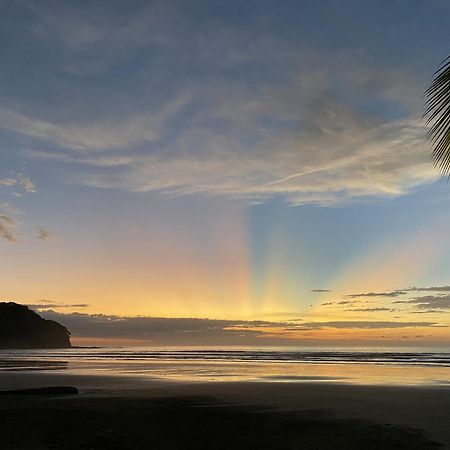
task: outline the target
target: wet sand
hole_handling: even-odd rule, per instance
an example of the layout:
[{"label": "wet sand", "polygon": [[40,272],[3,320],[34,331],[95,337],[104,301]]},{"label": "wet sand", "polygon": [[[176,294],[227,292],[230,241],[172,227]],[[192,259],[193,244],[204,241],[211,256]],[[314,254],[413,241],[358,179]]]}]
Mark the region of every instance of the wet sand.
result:
[{"label": "wet sand", "polygon": [[0,403],[0,449],[6,449],[149,449],[371,449],[450,449],[450,388],[369,386],[308,382],[291,383],[237,382],[198,383],[194,384],[161,382],[122,377],[52,376],[44,374],[4,374],[0,375],[0,388],[38,387],[60,384],[70,384],[80,389],[80,394],[71,396],[2,396]]}]

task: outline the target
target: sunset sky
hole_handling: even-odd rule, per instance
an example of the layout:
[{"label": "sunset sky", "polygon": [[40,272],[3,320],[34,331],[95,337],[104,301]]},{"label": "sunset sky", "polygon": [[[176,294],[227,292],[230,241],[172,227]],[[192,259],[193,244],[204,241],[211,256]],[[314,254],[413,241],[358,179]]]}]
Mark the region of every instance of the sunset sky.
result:
[{"label": "sunset sky", "polygon": [[0,1],[0,217],[0,299],[30,305],[71,328],[75,343],[121,342],[212,344],[374,344],[449,345],[450,335],[450,185],[438,177],[431,161],[423,120],[423,93],[448,51],[449,1],[359,1],[99,1]]}]

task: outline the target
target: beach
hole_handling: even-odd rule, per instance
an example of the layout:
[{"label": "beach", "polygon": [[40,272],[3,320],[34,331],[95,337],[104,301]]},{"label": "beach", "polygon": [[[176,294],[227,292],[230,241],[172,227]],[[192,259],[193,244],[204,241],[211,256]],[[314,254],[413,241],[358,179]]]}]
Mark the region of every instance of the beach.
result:
[{"label": "beach", "polygon": [[450,450],[450,69],[449,34],[450,0],[427,1],[169,0],[0,0],[0,397],[0,450]]},{"label": "beach", "polygon": [[23,373],[2,372],[0,376],[0,386],[6,389],[66,385],[76,386],[80,394],[67,396],[19,395],[2,396],[0,400],[0,448],[7,450],[44,449],[62,448],[67,449],[182,449],[301,449],[446,449],[450,448],[450,431],[448,425],[450,391],[447,387],[375,386],[313,381],[295,382],[179,382],[160,380],[139,379],[135,377],[74,375],[61,373]]}]

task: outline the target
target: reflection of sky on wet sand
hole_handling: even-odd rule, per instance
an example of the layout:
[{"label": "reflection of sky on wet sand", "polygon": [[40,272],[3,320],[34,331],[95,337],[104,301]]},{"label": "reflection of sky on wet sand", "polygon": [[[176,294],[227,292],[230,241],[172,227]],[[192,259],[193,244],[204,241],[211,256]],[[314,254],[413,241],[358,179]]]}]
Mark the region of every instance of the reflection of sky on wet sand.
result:
[{"label": "reflection of sky on wet sand", "polygon": [[47,361],[43,360],[17,359],[12,360],[10,359],[0,359],[0,371],[30,371],[34,370],[38,371],[47,370],[60,370],[67,369],[68,365],[67,361]]},{"label": "reflection of sky on wet sand", "polygon": [[316,364],[294,363],[267,363],[263,362],[252,364],[238,362],[232,363],[200,363],[196,362],[182,363],[183,362],[158,363],[143,367],[136,364],[132,367],[117,367],[115,372],[119,375],[133,375],[145,377],[152,377],[190,382],[195,381],[258,381],[281,382],[341,382],[355,384],[417,385],[442,384],[450,384],[450,372],[448,368],[412,367],[400,367],[376,366],[365,364]]},{"label": "reflection of sky on wet sand", "polygon": [[376,385],[413,385],[450,386],[449,354],[417,354],[413,360],[411,355],[395,353],[386,354],[380,353],[375,362],[368,362],[363,353],[355,353],[353,362],[347,352],[342,358],[338,352],[334,358],[317,360],[297,361],[278,359],[284,356],[278,352],[244,352],[238,357],[239,352],[208,352],[152,351],[144,352],[119,349],[71,349],[71,350],[8,352],[0,355],[0,372],[11,371],[19,372],[40,371],[89,376],[135,377],[142,381],[155,379],[180,382],[252,381],[259,382],[325,382]]}]

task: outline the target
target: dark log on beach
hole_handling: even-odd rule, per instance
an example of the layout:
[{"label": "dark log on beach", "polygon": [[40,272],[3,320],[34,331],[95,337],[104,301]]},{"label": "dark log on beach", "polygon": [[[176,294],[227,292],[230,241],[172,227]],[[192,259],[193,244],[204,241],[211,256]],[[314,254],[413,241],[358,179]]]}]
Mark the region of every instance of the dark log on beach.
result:
[{"label": "dark log on beach", "polygon": [[52,386],[50,387],[34,388],[28,389],[10,390],[6,390],[0,391],[0,395],[72,395],[80,393],[76,387],[68,386]]}]

